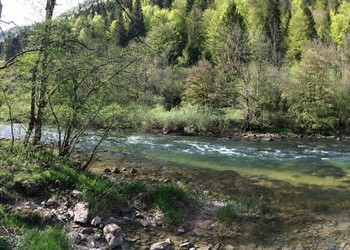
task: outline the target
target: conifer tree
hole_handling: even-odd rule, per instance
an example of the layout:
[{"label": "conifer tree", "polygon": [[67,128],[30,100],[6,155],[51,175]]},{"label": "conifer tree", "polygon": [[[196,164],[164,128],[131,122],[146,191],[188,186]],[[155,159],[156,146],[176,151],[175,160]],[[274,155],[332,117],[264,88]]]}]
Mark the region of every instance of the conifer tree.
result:
[{"label": "conifer tree", "polygon": [[123,46],[127,45],[128,40],[127,39],[127,33],[124,22],[123,16],[121,11],[118,11],[118,18],[116,21],[115,31],[116,45]]},{"label": "conifer tree", "polygon": [[128,33],[128,39],[130,40],[136,37],[142,37],[146,35],[146,31],[141,5],[141,0],[135,0],[134,5],[131,12],[131,22],[129,26]]},{"label": "conifer tree", "polygon": [[312,14],[306,5],[303,4],[299,1],[295,1],[296,6],[293,7],[294,9],[289,25],[289,34],[288,32],[289,46],[287,56],[289,60],[296,60],[294,59],[300,60],[301,56],[301,53],[304,49],[309,41],[311,41],[316,38],[316,34],[315,25]]}]

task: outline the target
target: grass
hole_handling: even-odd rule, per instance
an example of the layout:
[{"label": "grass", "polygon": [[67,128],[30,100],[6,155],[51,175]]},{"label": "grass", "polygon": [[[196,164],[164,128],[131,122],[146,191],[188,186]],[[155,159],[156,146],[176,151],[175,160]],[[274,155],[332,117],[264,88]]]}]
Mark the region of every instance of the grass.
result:
[{"label": "grass", "polygon": [[171,184],[163,184],[152,189],[151,194],[151,198],[156,207],[164,213],[164,218],[166,222],[173,225],[177,225],[185,222],[186,219],[190,217],[192,213],[196,208],[196,201],[194,197],[190,193],[179,187],[175,185]]},{"label": "grass", "polygon": [[23,246],[18,249],[23,250],[65,250],[72,249],[71,245],[68,239],[65,231],[59,226],[55,224],[55,226],[45,228],[44,230],[34,229],[28,231],[24,237],[24,242]]},{"label": "grass", "polygon": [[253,197],[247,196],[242,196],[230,201],[225,205],[217,210],[215,215],[218,220],[226,226],[230,226],[241,223],[245,220],[253,219],[263,214],[269,213],[273,211],[273,208],[268,206],[267,204]]}]

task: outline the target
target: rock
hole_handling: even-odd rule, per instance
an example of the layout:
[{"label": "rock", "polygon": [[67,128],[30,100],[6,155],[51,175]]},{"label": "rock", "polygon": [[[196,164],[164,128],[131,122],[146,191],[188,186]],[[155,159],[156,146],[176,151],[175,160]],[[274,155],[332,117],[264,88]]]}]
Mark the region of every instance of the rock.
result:
[{"label": "rock", "polygon": [[231,245],[226,245],[224,248],[224,250],[234,250],[235,248]]},{"label": "rock", "polygon": [[112,224],[108,224],[103,228],[103,232],[105,236],[105,238],[111,248],[119,247],[122,246],[123,242],[123,233],[121,228],[117,225],[113,223]]},{"label": "rock", "polygon": [[167,239],[166,240],[162,242],[154,243],[150,248],[150,250],[170,250],[172,245],[172,243],[170,239],[169,238]]},{"label": "rock", "polygon": [[190,242],[187,242],[180,244],[180,248],[183,249],[191,249],[193,246],[194,245]]},{"label": "rock", "polygon": [[133,168],[130,170],[131,175],[132,174],[137,174],[138,173],[137,169]]},{"label": "rock", "polygon": [[163,226],[163,224],[164,216],[162,215],[156,215],[154,218],[154,222],[156,226]]},{"label": "rock", "polygon": [[58,202],[52,199],[50,199],[46,201],[45,206],[49,208],[57,208],[59,206]]},{"label": "rock", "polygon": [[89,227],[84,228],[81,232],[83,234],[91,235],[94,231],[93,228]]},{"label": "rock", "polygon": [[80,198],[83,194],[83,193],[77,190],[74,190],[71,192],[71,196],[75,198]]},{"label": "rock", "polygon": [[342,249],[346,249],[344,248],[348,245],[346,244],[348,243],[344,242],[340,244],[340,248]]},{"label": "rock", "polygon": [[142,213],[136,212],[135,217],[135,218],[142,219],[145,217]]},{"label": "rock", "polygon": [[187,231],[186,230],[182,228],[178,228],[176,231],[176,234],[183,234]]},{"label": "rock", "polygon": [[84,202],[80,202],[78,203],[77,203],[74,209],[74,221],[78,223],[86,224],[88,220],[89,214],[89,212],[88,203]]},{"label": "rock", "polygon": [[38,183],[34,182],[36,181],[30,180],[26,180],[21,183],[20,184],[21,188],[23,192],[24,193],[28,195],[32,195],[38,192],[40,188],[39,187]]},{"label": "rock", "polygon": [[80,234],[76,232],[72,232],[68,234],[68,238],[70,239],[72,243],[76,244],[80,244],[82,240],[82,238]]},{"label": "rock", "polygon": [[96,217],[92,219],[91,224],[92,226],[99,227],[100,224],[102,224],[102,220],[101,217],[97,216]]},{"label": "rock", "polygon": [[219,243],[215,244],[212,248],[212,250],[223,250],[223,248],[221,244],[222,243]]},{"label": "rock", "polygon": [[117,174],[119,174],[121,172],[118,168],[114,168],[116,169],[112,170],[112,173]]},{"label": "rock", "polygon": [[261,141],[273,141],[275,140],[271,137],[265,137],[261,138]]},{"label": "rock", "polygon": [[105,171],[103,172],[107,173],[111,173],[112,172],[111,169],[107,168],[103,170]]},{"label": "rock", "polygon": [[164,128],[163,126],[162,132],[163,130],[163,134],[173,134],[171,133],[180,134],[184,134],[185,130],[186,129],[182,126],[165,126]]},{"label": "rock", "polygon": [[148,227],[150,224],[146,219],[142,219],[138,222],[144,227]]}]

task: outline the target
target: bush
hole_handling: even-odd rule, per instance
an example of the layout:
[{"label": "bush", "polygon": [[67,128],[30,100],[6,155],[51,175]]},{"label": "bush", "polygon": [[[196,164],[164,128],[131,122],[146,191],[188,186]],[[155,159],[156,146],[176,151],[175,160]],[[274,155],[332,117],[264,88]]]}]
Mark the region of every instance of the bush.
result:
[{"label": "bush", "polygon": [[145,118],[144,125],[145,129],[156,128],[162,128],[166,127],[171,129],[180,128],[185,128],[189,130],[199,129],[204,132],[209,131],[215,131],[220,130],[223,123],[223,118],[222,114],[217,111],[210,109],[202,108],[197,105],[187,105],[178,108],[174,108],[169,111],[165,111],[164,107],[158,106],[148,112]]}]

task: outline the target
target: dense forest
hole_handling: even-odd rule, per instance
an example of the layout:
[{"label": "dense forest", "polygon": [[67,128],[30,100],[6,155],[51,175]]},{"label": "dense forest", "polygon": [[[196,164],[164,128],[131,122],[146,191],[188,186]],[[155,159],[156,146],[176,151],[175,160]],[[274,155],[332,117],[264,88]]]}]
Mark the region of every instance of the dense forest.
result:
[{"label": "dense forest", "polygon": [[350,128],[350,3],[345,0],[130,0],[89,0],[52,21],[53,6],[47,7],[45,22],[27,27],[14,28],[3,37],[0,47],[3,60],[0,73],[1,81],[0,120],[27,123],[29,127],[26,139],[35,131],[34,142],[40,141],[42,125],[56,126],[62,136],[59,142],[62,154],[67,154],[77,138],[85,129],[95,127],[107,131],[121,129],[145,130],[165,128],[170,131],[183,130],[210,133],[230,131],[280,131],[284,130],[307,133],[324,133],[348,132]]}]

